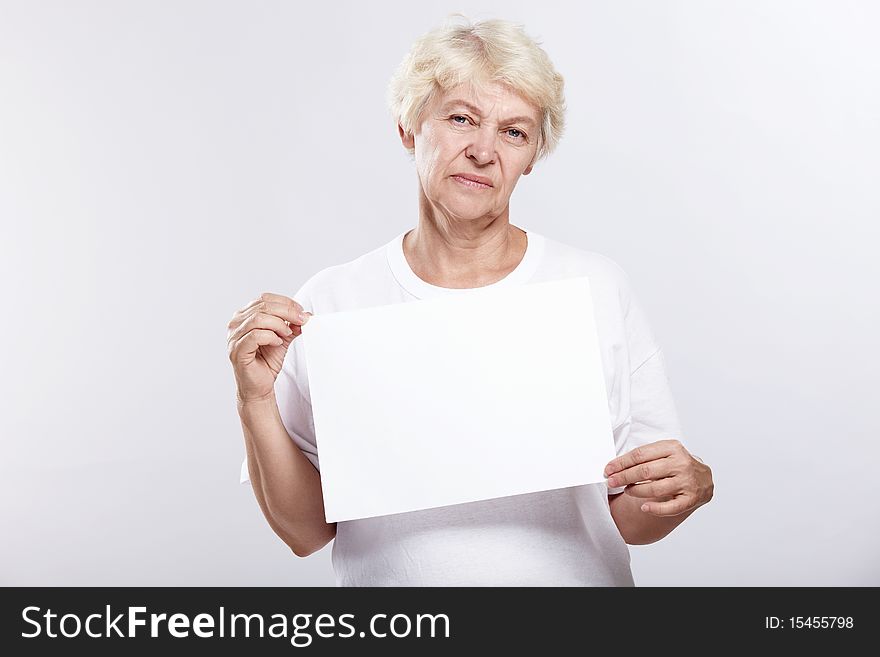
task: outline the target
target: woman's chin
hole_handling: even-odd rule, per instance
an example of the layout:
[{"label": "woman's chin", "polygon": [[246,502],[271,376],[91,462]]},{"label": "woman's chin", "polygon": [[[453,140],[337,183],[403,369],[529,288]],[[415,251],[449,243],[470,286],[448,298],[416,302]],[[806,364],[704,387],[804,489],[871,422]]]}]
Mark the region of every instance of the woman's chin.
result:
[{"label": "woman's chin", "polygon": [[476,220],[484,217],[489,214],[493,214],[493,209],[492,205],[487,203],[460,202],[451,203],[440,205],[448,214],[461,220]]}]

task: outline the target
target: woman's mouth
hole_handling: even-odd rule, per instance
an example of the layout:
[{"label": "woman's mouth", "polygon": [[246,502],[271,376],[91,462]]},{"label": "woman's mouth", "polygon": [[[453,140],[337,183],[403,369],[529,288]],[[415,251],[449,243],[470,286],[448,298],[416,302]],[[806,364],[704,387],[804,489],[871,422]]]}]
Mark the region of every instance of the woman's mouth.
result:
[{"label": "woman's mouth", "polygon": [[452,176],[457,182],[471,188],[478,189],[491,189],[491,186],[472,180],[459,176]]}]

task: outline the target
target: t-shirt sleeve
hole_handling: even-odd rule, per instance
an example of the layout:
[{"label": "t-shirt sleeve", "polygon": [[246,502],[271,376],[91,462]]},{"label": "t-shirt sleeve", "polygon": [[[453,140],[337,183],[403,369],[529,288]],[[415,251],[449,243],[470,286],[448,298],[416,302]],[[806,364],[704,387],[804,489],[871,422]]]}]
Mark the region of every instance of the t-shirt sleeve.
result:
[{"label": "t-shirt sleeve", "polygon": [[[291,439],[300,449],[317,470],[319,465],[312,410],[308,389],[306,365],[302,335],[292,341],[274,385],[274,393],[282,422]],[[241,466],[240,483],[250,483],[246,454]],[[311,312],[311,307],[307,302],[307,298],[302,288],[293,298],[303,305],[305,310]]]},{"label": "t-shirt sleeve", "polygon": [[[677,439],[684,443],[680,422],[669,382],[664,355],[654,336],[641,304],[629,285],[629,281],[624,275],[621,292],[621,298],[629,359],[629,383],[627,387],[629,412],[624,421],[613,430],[617,457],[638,446],[665,439]],[[609,495],[623,492],[624,487],[608,488]]]}]

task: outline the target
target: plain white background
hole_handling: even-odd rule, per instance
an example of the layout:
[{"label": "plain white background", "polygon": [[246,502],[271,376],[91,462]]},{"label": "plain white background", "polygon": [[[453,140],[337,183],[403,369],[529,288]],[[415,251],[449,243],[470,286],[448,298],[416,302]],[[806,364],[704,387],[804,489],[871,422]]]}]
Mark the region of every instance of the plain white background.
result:
[{"label": "plain white background", "polygon": [[505,2],[1,2],[0,7],[0,271],[3,289],[0,487],[0,583],[8,585],[332,585],[330,548],[299,560],[271,533],[248,487],[237,484],[243,448],[225,339],[231,313],[265,290],[291,295],[312,273],[375,248],[416,223],[416,177],[383,102],[386,82],[414,39],[453,12],[518,21],[541,42],[566,80],[569,126],[557,152],[521,181],[512,199],[511,220],[563,242],[605,254],[627,269],[664,349],[688,443],[714,470],[717,497],[662,542],[632,549],[634,575],[640,585],[880,585],[880,523],[875,482],[880,453],[876,420],[880,191],[880,10],[870,1]]}]

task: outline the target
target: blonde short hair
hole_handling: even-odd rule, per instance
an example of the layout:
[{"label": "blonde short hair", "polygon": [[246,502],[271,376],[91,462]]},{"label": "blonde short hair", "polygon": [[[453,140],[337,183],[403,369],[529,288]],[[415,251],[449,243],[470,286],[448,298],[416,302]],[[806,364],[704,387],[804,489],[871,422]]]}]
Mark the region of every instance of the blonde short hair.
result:
[{"label": "blonde short hair", "polygon": [[564,79],[555,69],[549,57],[536,41],[525,33],[522,26],[508,21],[493,19],[473,23],[462,14],[452,14],[443,25],[425,34],[416,41],[395,72],[388,86],[387,101],[392,114],[407,134],[413,134],[422,112],[439,90],[447,90],[466,82],[478,87],[489,82],[503,83],[541,110],[542,118],[536,161],[548,155],[555,149],[564,130]]}]

